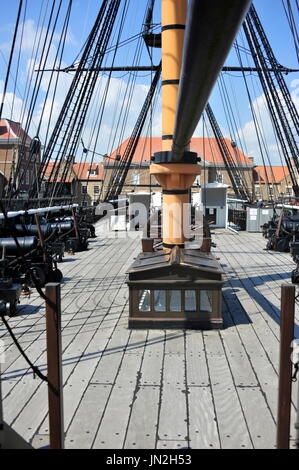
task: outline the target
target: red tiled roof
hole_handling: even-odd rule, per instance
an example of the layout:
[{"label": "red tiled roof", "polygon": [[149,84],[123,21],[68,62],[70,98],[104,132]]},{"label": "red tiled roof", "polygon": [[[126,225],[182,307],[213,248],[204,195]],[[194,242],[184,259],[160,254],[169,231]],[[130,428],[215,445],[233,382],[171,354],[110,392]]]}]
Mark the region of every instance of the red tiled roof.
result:
[{"label": "red tiled roof", "polygon": [[[84,163],[74,163],[73,166],[73,170],[75,173],[78,179],[82,179],[97,180],[102,179],[103,175],[103,166],[102,164],[86,162]],[[95,175],[89,175],[89,170],[96,170],[97,174]]]},{"label": "red tiled roof", "polygon": [[287,167],[281,166],[274,166],[268,167],[260,166],[256,166],[253,171],[254,181],[256,183],[267,183],[265,182],[274,183],[278,183],[287,176],[289,175],[289,172]]},{"label": "red tiled roof", "polygon": [[[144,137],[140,137],[133,157],[132,162],[137,163],[148,161],[150,161],[151,157],[154,153],[162,150],[162,139],[157,137],[149,138]],[[104,158],[104,161],[108,162],[112,162],[116,159],[116,155],[123,155],[128,143],[129,138],[124,141],[120,145],[108,158]]]},{"label": "red tiled roof", "polygon": [[[55,162],[49,162],[47,165],[45,172],[45,176],[44,176],[46,180],[49,180],[50,177],[50,183],[54,181],[55,173]],[[72,173],[71,169],[69,169],[67,177],[64,180],[65,183],[71,183],[73,180],[74,182],[75,177]],[[63,169],[61,167],[60,171],[60,175],[57,178],[57,182],[61,182],[62,177],[62,173]]]},{"label": "red tiled roof", "polygon": [[3,139],[7,140],[8,139],[14,139],[21,140],[26,139],[27,143],[30,143],[32,139],[28,136],[22,128],[20,123],[15,122],[8,119],[1,119],[0,122],[0,140]]},{"label": "red tiled roof", "polygon": [[[85,163],[74,163],[70,168],[68,172],[68,177],[64,182],[72,182],[76,177],[80,180],[89,180],[89,181],[102,179],[103,175],[103,165],[94,163],[87,162]],[[53,169],[55,165],[55,162],[48,162],[45,172],[45,179],[49,178]],[[97,170],[99,174],[93,175],[88,175],[89,170]],[[59,176],[58,181],[62,180]],[[62,173],[62,167],[60,172]]]},{"label": "red tiled roof", "polygon": [[[207,162],[219,164],[224,164],[222,156],[220,152],[215,138],[199,138],[195,137],[191,139],[190,150],[195,152]],[[143,162],[149,162],[151,157],[154,153],[162,150],[162,139],[159,137],[147,138],[149,137],[140,137],[132,162],[138,163]],[[233,160],[237,163],[244,165],[248,165],[252,166],[253,164],[252,160],[245,156],[241,150],[237,148],[232,148],[231,142],[229,139],[225,139],[226,143],[230,149]],[[118,154],[123,155],[129,139],[126,139],[117,149],[113,151],[109,158],[104,160],[107,162],[112,162]]]}]

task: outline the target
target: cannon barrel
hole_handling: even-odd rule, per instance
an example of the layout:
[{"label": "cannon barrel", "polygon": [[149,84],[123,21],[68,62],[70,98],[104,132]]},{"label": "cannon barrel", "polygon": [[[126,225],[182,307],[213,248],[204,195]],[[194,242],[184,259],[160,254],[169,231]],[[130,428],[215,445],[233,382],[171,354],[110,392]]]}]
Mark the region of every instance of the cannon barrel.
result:
[{"label": "cannon barrel", "polygon": [[190,0],[189,2],[186,25],[180,81],[172,149],[173,153],[173,159],[177,162],[181,160],[185,149],[189,143],[215,83],[243,19],[251,3],[251,0]]},{"label": "cannon barrel", "polygon": [[[47,237],[55,230],[60,233],[65,233],[73,229],[73,224],[70,220],[65,222],[54,222],[45,224],[41,224],[40,227],[42,233],[44,237]],[[19,224],[15,224],[15,230],[18,234],[23,235],[38,235],[38,229],[37,225],[33,224],[25,224],[27,225]]]},{"label": "cannon barrel", "polygon": [[65,233],[73,229],[74,227],[74,225],[72,221],[66,221],[64,222],[53,222],[49,224],[52,230],[56,229],[61,233]]},{"label": "cannon barrel", "polygon": [[[29,236],[25,237],[17,237],[17,240],[23,253],[26,252],[26,253],[36,248],[38,244],[38,239],[34,236]],[[0,244],[1,252],[5,247],[5,253],[8,254],[18,254],[18,248],[14,238],[10,237],[6,238],[0,238]]]},{"label": "cannon barrel", "polygon": [[[14,230],[20,235],[30,235],[35,236],[33,235],[38,235],[38,230],[37,225],[33,224],[17,224],[14,226]],[[42,224],[40,226],[43,236],[49,236],[52,230],[49,224]]]}]

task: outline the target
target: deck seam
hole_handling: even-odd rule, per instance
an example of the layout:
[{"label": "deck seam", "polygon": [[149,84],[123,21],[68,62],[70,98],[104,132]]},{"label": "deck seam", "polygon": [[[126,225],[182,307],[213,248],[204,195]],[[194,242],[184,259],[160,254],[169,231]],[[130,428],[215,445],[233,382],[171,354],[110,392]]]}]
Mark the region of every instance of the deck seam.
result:
[{"label": "deck seam", "polygon": [[155,441],[155,449],[159,448],[158,447],[158,442],[161,440],[159,436],[159,429],[161,414],[162,399],[163,393],[164,373],[165,356],[166,340],[166,332],[164,331],[163,352],[163,356],[161,369],[160,388],[157,418],[156,434]]},{"label": "deck seam", "polygon": [[141,385],[140,381],[142,373],[141,372],[144,359],[145,350],[147,341],[148,341],[149,332],[147,332],[146,336],[146,340],[143,348],[142,357],[140,364],[139,369],[137,373],[137,378],[135,388],[133,394],[132,402],[131,404],[130,411],[124,437],[123,444],[122,448],[124,449],[125,448],[128,432],[129,427],[133,410],[133,406],[135,401],[136,401],[138,392],[139,392]]},{"label": "deck seam", "polygon": [[213,393],[212,381],[210,371],[210,367],[207,355],[207,348],[205,339],[205,335],[202,333],[203,342],[204,348],[205,357],[206,361],[208,374],[209,378],[209,383],[211,391],[211,397],[213,405],[213,413],[215,417],[215,421],[216,425],[218,438],[220,450],[221,449],[223,448],[222,442],[219,425],[217,417],[217,414],[215,400]]},{"label": "deck seam", "polygon": [[184,331],[184,383],[185,387],[186,403],[186,417],[187,433],[186,440],[188,444],[188,448],[190,448],[191,441],[190,434],[190,418],[189,405],[190,407],[189,398],[188,378],[187,365],[187,356],[186,358],[187,352],[187,346],[186,331]]}]

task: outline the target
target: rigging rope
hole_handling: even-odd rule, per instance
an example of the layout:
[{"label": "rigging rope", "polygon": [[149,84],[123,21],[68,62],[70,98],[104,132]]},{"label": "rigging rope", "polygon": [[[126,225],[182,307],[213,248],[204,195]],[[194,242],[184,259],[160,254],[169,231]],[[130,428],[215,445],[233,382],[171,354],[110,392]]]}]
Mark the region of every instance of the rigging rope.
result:
[{"label": "rigging rope", "polygon": [[43,155],[42,163],[43,167],[40,176],[40,182],[44,177],[48,164],[55,150],[56,156],[49,178],[49,182],[46,186],[46,195],[50,193],[50,188],[52,183],[51,199],[60,192],[63,185],[57,186],[58,178],[62,184],[67,177],[74,156],[78,147],[89,104],[91,100],[97,79],[98,73],[92,72],[88,74],[84,74],[81,69],[84,68],[90,57],[93,56],[93,66],[98,66],[102,63],[103,55],[108,43],[121,0],[104,0],[81,58],[80,65],[74,77],[53,132]]},{"label": "rigging rope", "polygon": [[109,184],[104,199],[105,201],[110,200],[115,200],[120,194],[132,161],[145,121],[148,112],[157,87],[161,72],[161,62],[158,69],[156,72],[150,88],[136,123],[123,155],[116,168],[112,171]]},{"label": "rigging rope", "polygon": [[219,150],[221,154],[227,171],[235,193],[238,197],[242,199],[246,199],[250,201],[252,197],[242,177],[240,170],[234,160],[227,145],[213,112],[211,107],[208,103],[205,109],[215,136]]},{"label": "rigging rope", "polygon": [[[294,15],[290,1],[291,0],[282,0],[283,9],[284,9],[291,32],[293,39],[295,49],[297,57],[298,62],[299,64],[299,37],[294,16]],[[286,3],[287,5],[284,4]]]},{"label": "rigging rope", "polygon": [[[293,110],[293,105],[288,90],[281,94],[278,94],[278,91],[274,83],[272,74],[265,69],[265,63],[263,54],[251,18],[248,14],[244,23],[243,27],[247,41],[252,52],[253,59],[255,63],[260,69],[258,72],[261,83],[274,125],[274,128],[280,143],[293,184],[295,195],[299,197],[299,189],[297,179],[299,168],[297,159],[298,153],[298,147],[289,123],[293,122],[296,127],[296,116],[297,112]],[[279,79],[279,89],[281,92],[280,83],[284,83],[283,87],[287,89],[283,79],[277,68],[277,62],[272,51],[259,22],[256,13],[253,11],[255,26],[258,25],[257,31],[266,49],[268,57],[272,60],[271,66],[274,68],[274,76]],[[289,115],[287,116],[285,109],[289,110]],[[286,105],[284,110],[281,100]],[[295,114],[295,121],[291,118]]]},{"label": "rigging rope", "polygon": [[[48,88],[45,95],[36,132],[36,137],[32,140],[32,144],[35,141],[39,141],[39,149],[36,153],[36,147],[31,145],[30,145],[28,158],[23,168],[23,171],[19,177],[18,185],[19,185],[18,191],[22,187],[21,184],[32,164],[36,167],[40,158],[36,159],[36,155],[40,155],[41,144],[39,138],[40,129],[43,122],[44,115],[52,81],[54,76],[54,72],[52,72],[48,84]],[[70,0],[65,19],[59,43],[54,60],[57,61],[60,53],[60,62],[62,59],[62,54],[64,49],[68,27],[72,3],[72,0]],[[49,47],[44,61],[47,60],[50,49],[53,39],[62,3],[60,2],[59,7],[56,13],[56,16],[51,36],[49,40]],[[32,108],[32,115],[34,110],[43,76],[41,75],[39,79],[39,83],[36,83],[36,94]],[[48,129],[49,129],[51,114],[52,114],[53,104],[57,88],[57,83],[56,83],[50,114],[48,125]],[[30,121],[26,124],[24,139],[26,135],[27,130],[30,126]],[[37,171],[34,180],[33,185],[37,184],[38,175],[37,176]],[[28,191],[28,201],[30,196]],[[24,146],[26,142],[22,142]],[[18,171],[16,171],[17,175],[18,177]],[[61,53],[59,52],[61,47]],[[39,190],[38,186],[37,190]]]},{"label": "rigging rope", "polygon": [[21,13],[23,2],[23,0],[20,0],[16,22],[12,43],[10,54],[7,71],[5,80],[4,84],[4,88],[0,105],[0,120],[2,117],[3,109],[6,95],[8,82],[10,74],[12,61],[14,53],[17,34],[18,32],[19,24]]}]

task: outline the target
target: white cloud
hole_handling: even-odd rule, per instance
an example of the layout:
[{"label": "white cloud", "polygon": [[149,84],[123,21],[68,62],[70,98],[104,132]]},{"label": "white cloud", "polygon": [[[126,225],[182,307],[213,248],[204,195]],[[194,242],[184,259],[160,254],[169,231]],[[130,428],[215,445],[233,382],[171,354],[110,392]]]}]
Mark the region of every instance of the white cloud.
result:
[{"label": "white cloud", "polygon": [[[104,115],[98,138],[98,152],[103,153],[110,153],[123,141],[130,136],[132,132],[146,97],[149,89],[149,85],[139,84],[134,86],[132,96],[127,90],[127,81],[122,78],[111,78],[106,100]],[[84,131],[83,139],[86,146],[93,149],[95,141],[95,136],[93,133],[93,124],[96,122],[94,117],[99,114],[99,109],[96,104],[101,103],[108,79],[105,74],[100,80],[94,94],[93,103],[93,108],[90,110]],[[160,95],[152,117],[152,136],[161,136],[161,118]],[[149,126],[150,114],[149,112],[143,131],[142,135],[149,135]],[[126,107],[129,103],[129,110],[126,121],[123,128],[123,119],[126,112]]]},{"label": "white cloud", "polygon": [[[258,127],[261,129],[263,138],[261,147],[263,152],[266,165],[270,164],[269,163],[267,156],[268,151],[269,159],[272,165],[281,165],[281,160],[279,152],[280,147],[276,140],[265,96],[264,93],[255,100],[252,104]],[[254,157],[255,163],[262,164],[262,159],[254,121],[252,120],[246,123],[245,123],[241,130],[239,128],[239,134],[244,137],[248,151],[248,155],[246,156]],[[299,80],[294,80],[291,84],[291,97],[297,109],[299,109]],[[281,91],[277,90],[278,94],[281,95]],[[283,164],[286,164],[283,158]]]},{"label": "white cloud", "polygon": [[162,133],[162,113],[161,109],[160,100],[159,101],[157,104],[157,109],[153,116],[152,125],[152,136],[155,137],[161,137]]},{"label": "white cloud", "polygon": [[[105,108],[96,151],[103,153],[113,150],[113,148],[108,148],[108,144],[119,144],[119,139],[123,140],[130,136],[150,86],[140,83],[134,87],[132,95],[126,92],[130,75],[121,78],[113,77],[110,82],[108,93],[106,99]],[[24,22],[22,45],[19,37],[16,46],[16,52],[21,48],[21,63],[17,74],[16,65],[17,56],[15,56],[5,102],[3,116],[9,118],[11,114],[11,106],[14,101],[14,108],[12,116],[13,120],[20,121],[21,112],[25,98],[25,88],[28,78],[32,75],[31,89],[26,101],[30,102],[37,73],[35,71],[40,65],[40,57],[33,52],[38,43],[43,44],[46,37],[46,28],[38,28],[35,19],[29,19]],[[46,130],[50,119],[50,131],[52,131],[56,123],[66,96],[75,74],[60,73],[58,77],[58,86],[54,97],[54,87],[56,75],[46,98],[51,72],[45,72],[42,78],[29,132],[31,136],[35,135],[38,123],[42,117],[42,125],[40,131],[40,137],[43,143],[46,135]],[[103,75],[98,78],[98,82],[91,103],[85,125],[83,138],[86,145],[93,146],[97,129],[94,129],[107,84],[108,76]],[[52,68],[54,63],[60,36],[60,32],[55,32],[50,48],[49,54],[45,68]],[[161,110],[158,101],[157,110],[153,115],[152,128],[152,135],[161,135]],[[66,41],[68,44],[75,45],[77,41],[69,30]],[[1,50],[6,52],[7,59],[11,43],[1,44]],[[129,104],[129,110],[124,128],[122,128],[123,118],[127,104]],[[17,87],[14,95],[14,76],[17,75]],[[147,131],[148,127],[146,122],[143,134]],[[25,125],[26,115],[22,121],[23,128]],[[69,65],[62,62],[61,67]],[[2,74],[5,69],[6,64],[2,69]],[[41,39],[36,43],[36,38]]]},{"label": "white cloud", "polygon": [[[15,50],[21,49],[21,53],[28,53],[31,55],[33,51],[35,52],[39,45],[43,45],[47,38],[47,45],[52,38],[52,44],[58,44],[60,40],[61,36],[61,32],[55,31],[54,34],[51,30],[47,33],[47,27],[38,27],[34,19],[28,19],[24,23],[19,24],[19,33],[16,41]],[[70,45],[77,46],[79,45],[75,38],[72,32],[69,29],[66,35],[65,43]],[[11,40],[10,42],[2,43],[1,45],[1,49],[6,51],[10,51],[11,45]],[[12,36],[14,27],[10,29],[11,36]]]},{"label": "white cloud", "polygon": [[[61,33],[60,27],[57,28],[53,35],[46,63],[40,63],[40,57],[47,32],[46,27],[38,27],[34,19],[27,19],[23,25],[20,25],[19,31],[23,31],[21,43],[21,34],[18,35],[12,67],[6,95],[3,116],[17,121],[21,121],[24,128],[27,116],[21,113],[24,103],[25,97],[28,107],[30,102],[36,81],[39,77],[36,71],[40,66],[51,69],[54,65],[60,39]],[[47,127],[51,108],[52,108],[52,116],[51,129],[53,129],[73,77],[68,74],[60,73],[58,76],[58,84],[54,100],[54,86],[56,79],[56,75],[52,82],[45,105],[40,136],[42,140],[45,138],[45,131]],[[34,111],[29,131],[29,135],[35,135],[38,123],[41,117],[45,98],[49,87],[51,72],[45,72],[42,77]],[[1,67],[3,79],[6,72],[8,55],[10,51],[11,43],[1,44],[1,55],[3,66]],[[66,44],[76,45],[77,42],[69,29],[66,39]],[[19,69],[16,68],[19,49],[21,51]],[[52,33],[50,29],[47,41],[48,46]],[[31,78],[29,94],[26,87]],[[14,108],[11,116],[11,110],[12,104]],[[17,78],[17,86],[15,89],[15,81]],[[62,68],[68,64],[62,63]],[[6,52],[6,58],[2,52]],[[0,82],[0,92],[1,90],[1,80]],[[12,92],[15,91],[16,95]]]},{"label": "white cloud", "polygon": [[[23,100],[18,97],[11,92],[7,92],[5,96],[4,105],[3,107],[2,118],[12,119],[10,120],[18,121],[20,120],[21,112],[23,108]],[[4,87],[4,81],[0,79],[0,103],[2,103]]]},{"label": "white cloud", "polygon": [[290,86],[293,90],[291,94],[292,98],[293,101],[297,109],[299,109],[299,79],[296,79],[291,82]]}]

